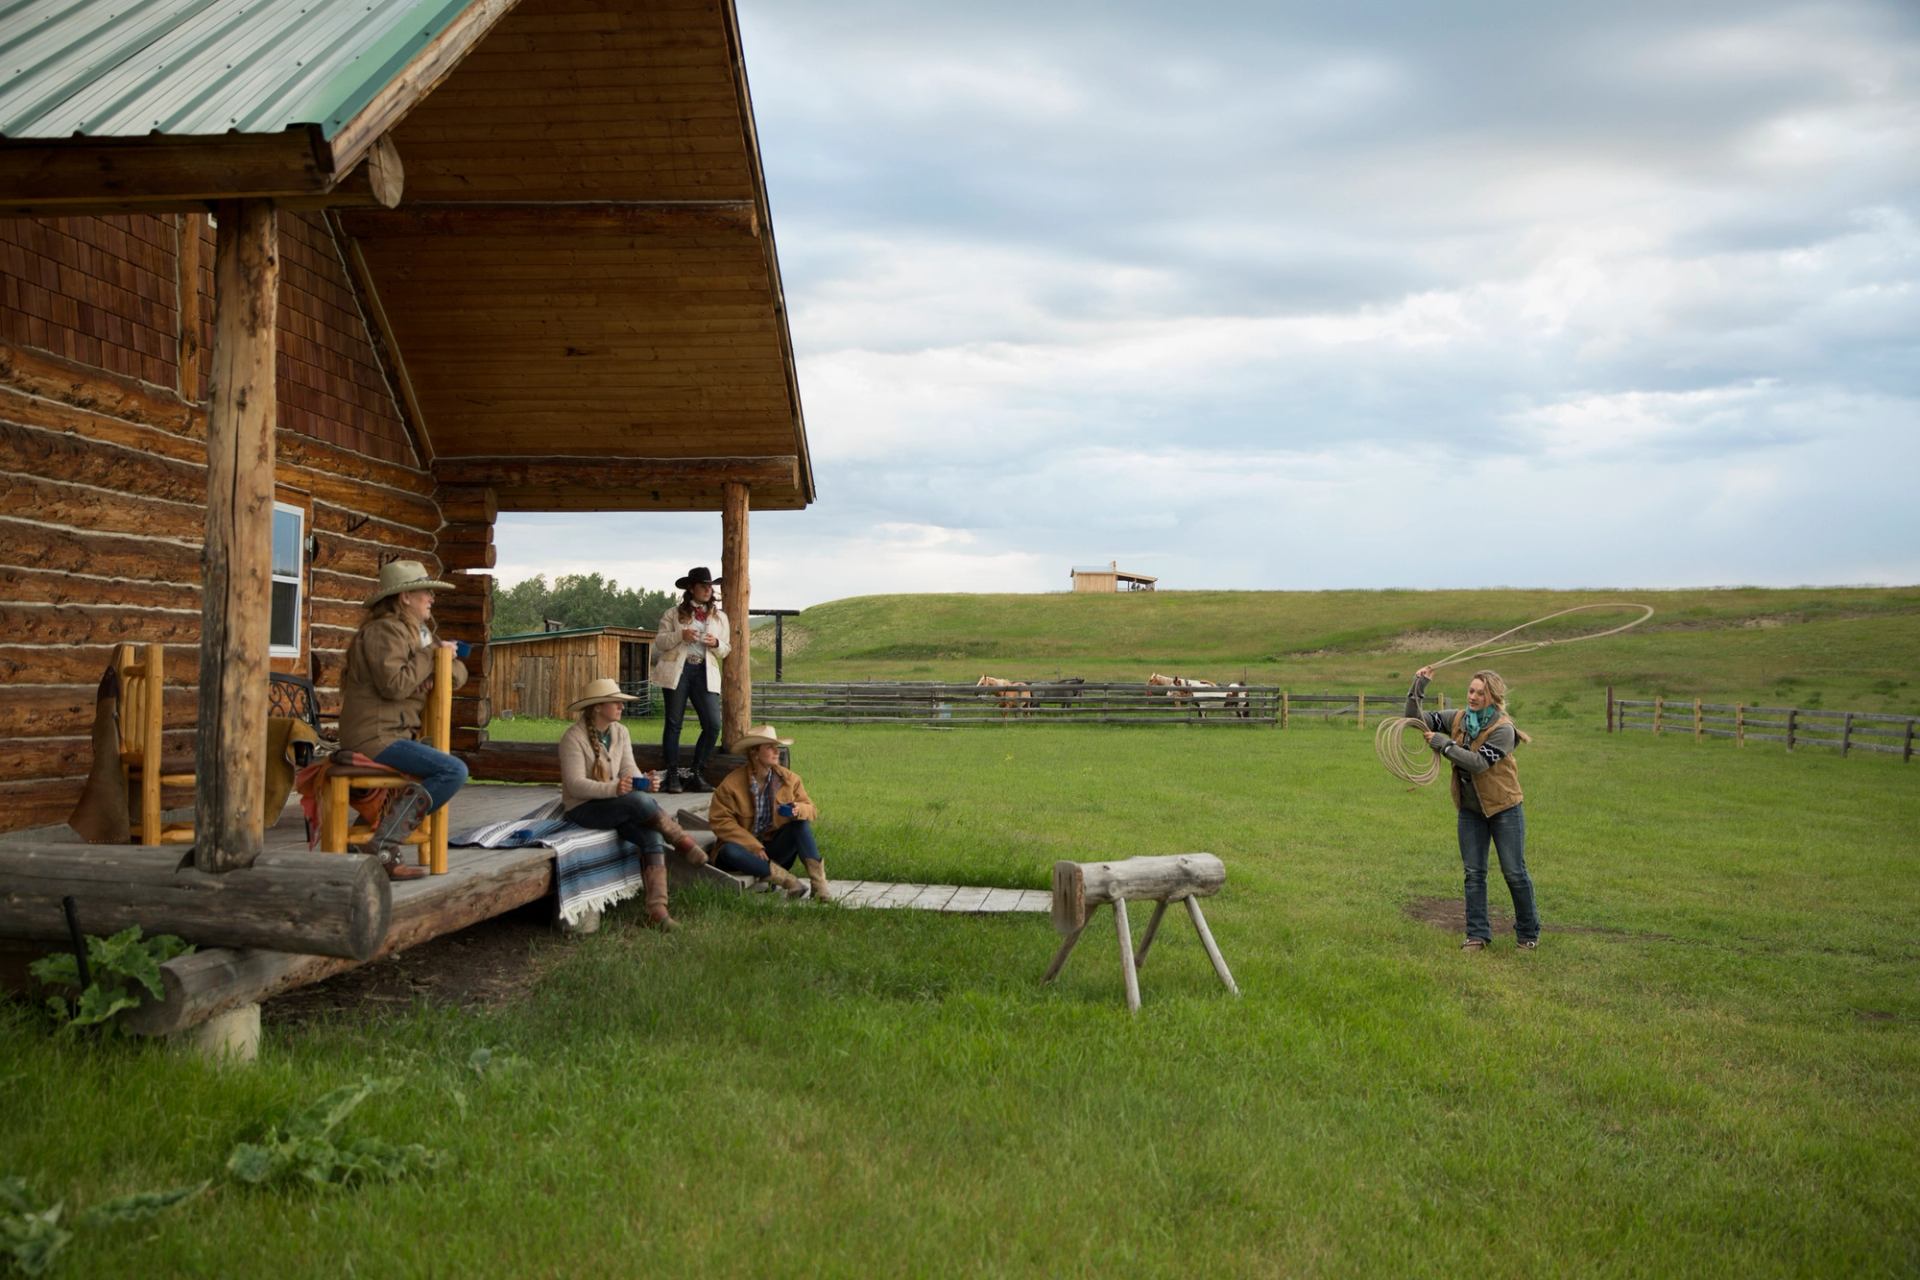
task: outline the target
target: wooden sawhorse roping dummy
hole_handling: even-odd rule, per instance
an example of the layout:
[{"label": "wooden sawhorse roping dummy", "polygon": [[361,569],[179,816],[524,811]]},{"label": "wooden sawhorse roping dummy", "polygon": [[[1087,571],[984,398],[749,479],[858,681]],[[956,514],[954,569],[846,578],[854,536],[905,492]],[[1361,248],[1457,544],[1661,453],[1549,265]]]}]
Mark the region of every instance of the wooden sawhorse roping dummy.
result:
[{"label": "wooden sawhorse roping dummy", "polygon": [[[1206,852],[1092,863],[1056,862],[1053,871],[1051,920],[1063,941],[1041,983],[1050,983],[1059,975],[1088,922],[1092,910],[1108,902],[1114,907],[1128,1010],[1136,1013],[1141,1005],[1137,969],[1143,964],[1170,902],[1182,901],[1219,979],[1234,996],[1240,994],[1202,913],[1198,898],[1216,894],[1225,882],[1225,867],[1219,858]],[[1157,904],[1137,950],[1133,947],[1127,912],[1128,899],[1153,899]]]}]

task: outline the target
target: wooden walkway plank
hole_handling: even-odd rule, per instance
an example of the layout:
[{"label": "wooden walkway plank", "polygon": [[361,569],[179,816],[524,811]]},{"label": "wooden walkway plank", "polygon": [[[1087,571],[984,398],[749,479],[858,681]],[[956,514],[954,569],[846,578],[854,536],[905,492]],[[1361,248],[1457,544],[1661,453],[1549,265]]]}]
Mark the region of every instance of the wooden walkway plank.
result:
[{"label": "wooden walkway plank", "polygon": [[989,888],[977,886],[962,886],[942,909],[950,913],[972,913],[979,910],[980,905],[991,891]]},{"label": "wooden walkway plank", "polygon": [[914,909],[940,911],[959,891],[960,885],[927,885],[919,895],[906,904]]}]

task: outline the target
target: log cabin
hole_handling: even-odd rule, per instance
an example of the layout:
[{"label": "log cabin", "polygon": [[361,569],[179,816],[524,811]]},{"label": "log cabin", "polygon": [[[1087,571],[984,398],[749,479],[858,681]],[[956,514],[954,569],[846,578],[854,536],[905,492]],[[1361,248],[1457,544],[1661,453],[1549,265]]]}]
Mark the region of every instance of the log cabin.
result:
[{"label": "log cabin", "polygon": [[312,675],[323,702],[335,705],[343,652],[383,559],[415,558],[459,585],[438,610],[443,633],[477,645],[454,709],[454,747],[486,778],[488,581],[500,511],[717,511],[736,629],[726,682],[728,739],[750,721],[748,510],[805,508],[816,495],[733,0],[235,0],[183,6],[130,6],[106,21],[80,0],[52,0],[19,13],[0,95],[0,749],[0,832],[64,820],[87,774],[95,685],[119,641],[168,645],[167,750],[194,758],[200,867],[247,866],[259,850],[260,742],[269,670]]}]

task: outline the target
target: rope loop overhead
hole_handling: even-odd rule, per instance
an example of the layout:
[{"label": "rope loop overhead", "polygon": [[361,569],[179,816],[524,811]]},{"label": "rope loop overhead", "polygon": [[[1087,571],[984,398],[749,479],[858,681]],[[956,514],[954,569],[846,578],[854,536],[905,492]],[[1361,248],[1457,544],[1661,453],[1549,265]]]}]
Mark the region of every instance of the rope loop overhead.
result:
[{"label": "rope loop overhead", "polygon": [[[1620,634],[1647,621],[1654,613],[1653,607],[1638,603],[1614,602],[1576,606],[1541,617],[1469,646],[1430,665],[1435,669],[1535,651],[1552,645],[1589,641]],[[1424,786],[1434,781],[1441,772],[1441,756],[1425,744],[1425,722],[1415,718],[1394,717],[1381,720],[1375,731],[1375,753],[1389,773],[1412,786]],[[1504,645],[1500,642],[1532,627],[1573,614],[1589,611],[1639,609],[1640,616],[1609,630],[1567,638],[1545,638]],[[1419,736],[1408,737],[1409,730]]]}]

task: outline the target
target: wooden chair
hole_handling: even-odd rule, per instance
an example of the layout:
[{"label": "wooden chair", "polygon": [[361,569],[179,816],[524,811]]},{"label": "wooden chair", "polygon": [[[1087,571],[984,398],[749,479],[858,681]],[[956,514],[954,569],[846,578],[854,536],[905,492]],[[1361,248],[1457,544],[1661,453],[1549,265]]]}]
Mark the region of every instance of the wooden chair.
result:
[{"label": "wooden chair", "polygon": [[164,723],[164,646],[157,643],[138,645],[124,643],[116,647],[114,663],[120,682],[119,724],[121,770],[126,781],[134,836],[142,845],[189,844],[195,840],[192,824],[166,826],[162,817],[162,787],[195,785],[195,773],[165,773],[162,758]]},{"label": "wooden chair", "polygon": [[[322,803],[320,849],[325,852],[345,853],[353,843],[371,840],[373,828],[352,822],[351,790],[399,790],[416,782],[415,777],[380,768],[337,765],[329,769]],[[432,685],[423,712],[420,741],[445,753],[450,747],[452,685],[451,678],[452,650],[443,648],[435,649]],[[451,801],[426,818],[405,842],[420,847],[420,861],[435,875],[446,875]]]}]

